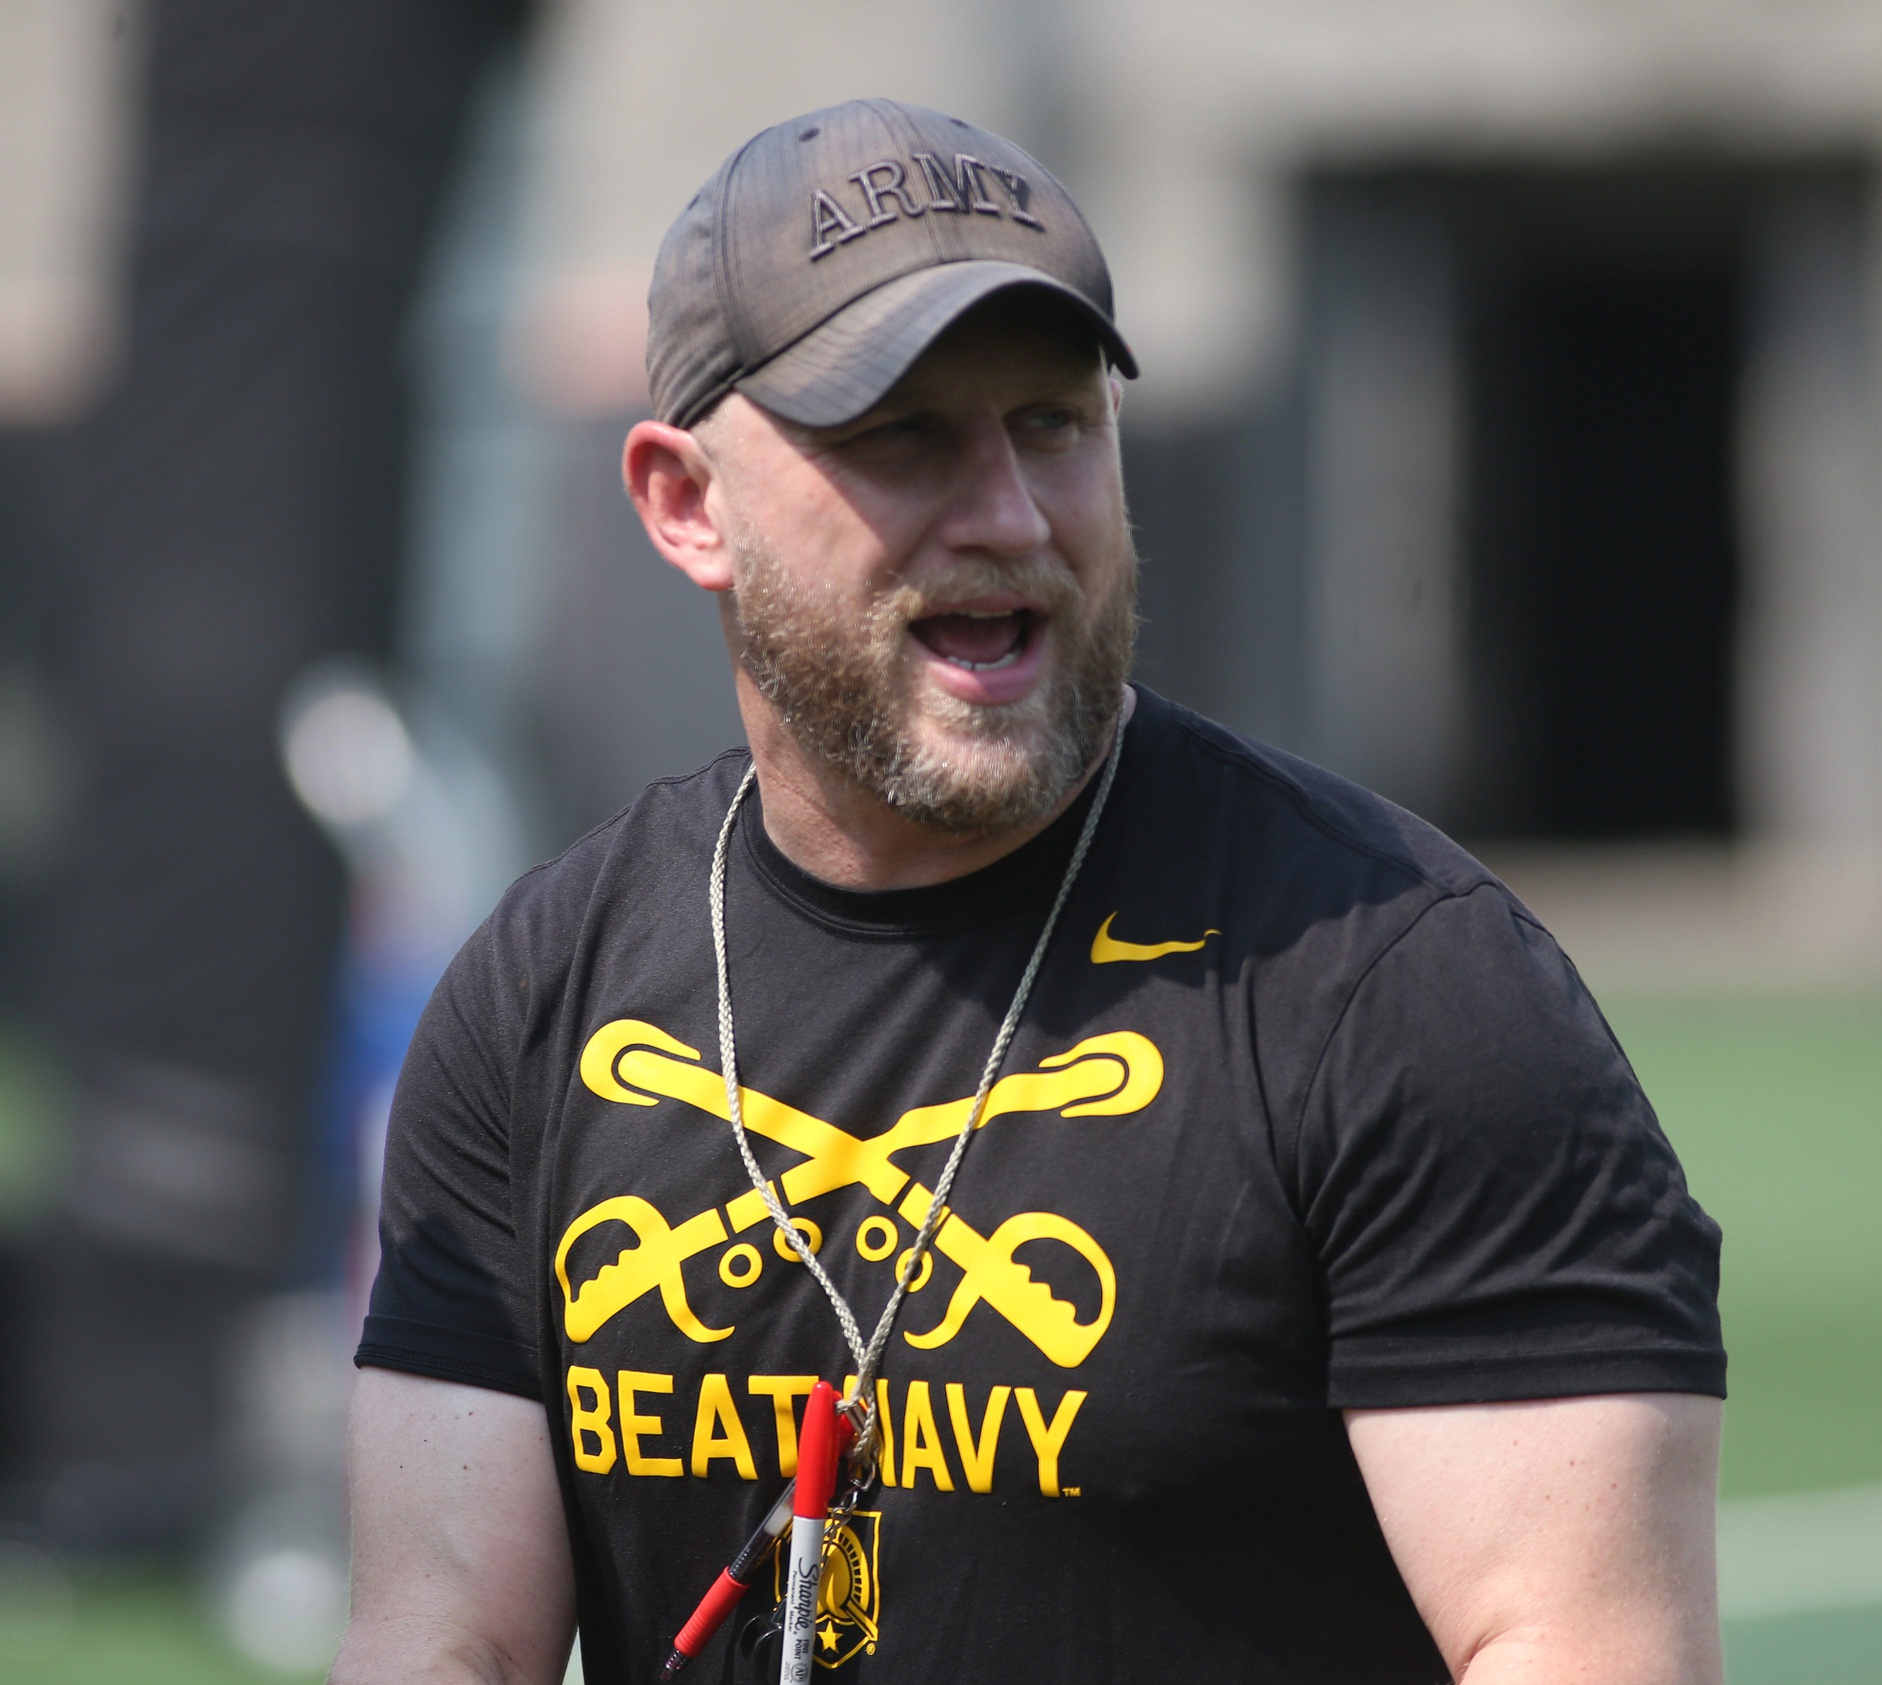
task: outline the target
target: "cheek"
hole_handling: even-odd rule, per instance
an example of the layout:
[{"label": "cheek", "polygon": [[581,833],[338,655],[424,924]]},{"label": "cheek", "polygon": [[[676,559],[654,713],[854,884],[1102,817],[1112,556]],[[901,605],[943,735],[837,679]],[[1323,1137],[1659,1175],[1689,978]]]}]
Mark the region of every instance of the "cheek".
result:
[{"label": "cheek", "polygon": [[1056,489],[1051,503],[1042,505],[1061,556],[1081,577],[1097,578],[1117,569],[1129,554],[1128,523],[1121,487],[1115,474],[1093,472],[1070,478],[1070,483]]},{"label": "cheek", "polygon": [[862,604],[870,602],[901,584],[909,563],[919,553],[925,528],[895,511],[864,512],[845,505],[835,509],[821,508],[801,523],[794,537],[794,555],[802,572],[823,580],[831,595]]},{"label": "cheek", "polygon": [[853,539],[846,527],[814,499],[779,500],[765,512],[761,526],[757,529],[774,567],[800,597],[835,603],[855,595]]}]

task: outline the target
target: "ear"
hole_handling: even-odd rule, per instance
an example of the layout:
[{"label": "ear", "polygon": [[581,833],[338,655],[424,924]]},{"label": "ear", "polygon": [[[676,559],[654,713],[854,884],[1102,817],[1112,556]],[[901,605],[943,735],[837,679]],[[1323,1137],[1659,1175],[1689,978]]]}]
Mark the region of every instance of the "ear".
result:
[{"label": "ear", "polygon": [[716,474],[711,460],[693,433],[656,421],[641,421],[627,435],[622,464],[623,482],[650,538],[662,557],[702,588],[716,593],[731,589],[733,582],[731,554],[718,518],[717,499],[708,497]]}]

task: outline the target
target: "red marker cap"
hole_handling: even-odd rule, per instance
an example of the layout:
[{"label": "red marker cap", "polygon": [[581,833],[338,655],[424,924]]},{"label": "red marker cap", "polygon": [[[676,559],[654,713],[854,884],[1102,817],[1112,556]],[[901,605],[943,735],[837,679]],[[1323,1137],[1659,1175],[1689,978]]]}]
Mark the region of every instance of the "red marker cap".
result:
[{"label": "red marker cap", "polygon": [[834,1390],[828,1382],[818,1381],[807,1402],[801,1439],[793,1509],[794,1516],[820,1521],[826,1518],[834,1491],[837,1471],[838,1447]]}]

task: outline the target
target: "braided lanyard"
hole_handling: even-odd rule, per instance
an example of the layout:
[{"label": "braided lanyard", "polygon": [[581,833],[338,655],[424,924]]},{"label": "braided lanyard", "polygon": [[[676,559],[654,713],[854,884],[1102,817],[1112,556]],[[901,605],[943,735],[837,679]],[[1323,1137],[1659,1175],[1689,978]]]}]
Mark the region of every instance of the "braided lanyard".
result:
[{"label": "braided lanyard", "polygon": [[852,1308],[791,1219],[757,1162],[747,1135],[738,1080],[725,925],[725,872],[730,839],[739,811],[755,779],[755,761],[747,770],[733,798],[717,838],[709,885],[710,915],[717,969],[719,1041],[729,1116],[741,1158],[754,1189],[760,1194],[779,1234],[816,1279],[830,1303],[857,1368],[856,1380],[840,1405],[856,1425],[854,1461],[865,1470],[875,1448],[877,1428],[873,1382],[911,1281],[916,1280],[946,1213],[948,1197],[1039,972],[1052,935],[1092,843],[1121,759],[1125,727],[1120,717],[1096,794],[1061,882],[985,1064],[973,1102],[938,1181],[916,1239],[898,1264],[894,1290],[866,1343]]}]

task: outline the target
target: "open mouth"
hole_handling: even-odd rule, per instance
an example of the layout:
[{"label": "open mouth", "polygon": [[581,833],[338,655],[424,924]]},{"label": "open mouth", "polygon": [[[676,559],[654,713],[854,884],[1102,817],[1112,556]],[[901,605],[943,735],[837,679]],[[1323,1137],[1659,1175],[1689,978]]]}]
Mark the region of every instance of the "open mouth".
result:
[{"label": "open mouth", "polygon": [[994,671],[1018,664],[1044,623],[1044,617],[1028,607],[997,609],[961,609],[933,615],[911,622],[909,630],[924,646],[947,663],[970,672]]}]

